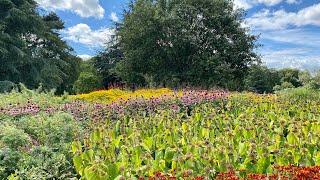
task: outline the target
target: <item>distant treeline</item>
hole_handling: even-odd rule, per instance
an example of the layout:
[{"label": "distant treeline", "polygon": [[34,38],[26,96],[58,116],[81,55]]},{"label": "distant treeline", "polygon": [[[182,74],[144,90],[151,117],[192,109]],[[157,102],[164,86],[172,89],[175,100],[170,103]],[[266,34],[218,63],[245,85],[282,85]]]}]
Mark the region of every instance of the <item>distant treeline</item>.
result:
[{"label": "distant treeline", "polygon": [[[250,66],[248,72],[243,81],[244,85],[241,87],[241,91],[250,91],[258,93],[272,93],[281,90],[291,88],[304,87],[312,89],[320,89],[320,71],[312,75],[309,71],[289,68],[281,69],[277,69],[269,68],[265,66],[259,64]],[[75,88],[78,93],[85,93],[97,90],[113,88],[128,88],[135,89],[146,86],[151,87],[158,87],[151,84],[140,86],[137,84],[132,84],[130,85],[125,83],[114,74],[108,75],[99,73],[104,70],[100,68],[95,68],[95,66],[97,59],[94,58],[88,61],[83,62],[82,66],[87,70],[81,72],[80,77],[75,84]],[[205,86],[192,86],[189,84],[177,84],[179,85],[168,86],[166,87],[175,88],[184,88],[193,87],[205,89],[208,88],[220,88],[222,87],[214,86],[209,87]],[[114,69],[104,69],[112,71]]]}]

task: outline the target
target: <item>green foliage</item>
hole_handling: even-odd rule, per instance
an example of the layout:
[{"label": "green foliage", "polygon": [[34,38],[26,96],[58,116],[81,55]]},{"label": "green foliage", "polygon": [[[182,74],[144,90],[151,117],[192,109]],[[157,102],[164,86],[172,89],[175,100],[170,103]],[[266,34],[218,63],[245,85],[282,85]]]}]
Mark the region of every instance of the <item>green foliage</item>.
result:
[{"label": "green foliage", "polygon": [[0,109],[11,107],[10,109],[19,108],[15,111],[18,111],[35,106],[35,104],[39,105],[41,111],[37,115],[27,114],[23,114],[16,116],[3,115],[0,110],[0,179],[6,179],[7,177],[19,179],[70,179],[78,177],[72,163],[72,159],[70,151],[70,143],[77,138],[81,138],[82,131],[82,127],[81,123],[74,120],[73,116],[67,113],[63,113],[58,110],[51,113],[45,109],[56,108],[68,101],[62,97],[55,97],[53,93],[44,93],[39,89],[36,91],[29,90],[22,86],[20,86],[21,92],[13,92],[4,94],[0,94]]},{"label": "green foliage", "polygon": [[13,149],[18,149],[24,147],[26,147],[31,144],[31,141],[29,136],[24,131],[13,126],[4,124],[0,126],[0,144],[1,142],[2,146],[7,147]]},{"label": "green foliage", "polygon": [[194,176],[202,176],[209,179],[214,179],[218,172],[227,172],[230,168],[236,170],[242,176],[251,173],[258,173],[269,174],[274,173],[273,166],[285,166],[289,165],[304,166],[313,166],[319,164],[317,156],[320,152],[318,146],[320,131],[320,125],[318,121],[320,115],[319,111],[320,105],[319,92],[307,90],[292,89],[278,95],[234,94],[227,100],[222,100],[215,103],[208,103],[196,106],[189,117],[185,112],[175,113],[169,109],[162,110],[153,115],[138,114],[132,115],[112,121],[107,121],[96,128],[88,137],[81,141],[74,141],[71,148],[74,154],[73,161],[76,169],[83,179],[113,179],[117,177],[124,179],[146,178],[152,176],[157,172],[162,172],[182,179],[185,175]]},{"label": "green foliage", "polygon": [[18,151],[8,148],[0,148],[0,179],[6,179],[10,174],[14,173],[17,168],[18,164],[22,157],[21,153],[18,152]]},{"label": "green foliage", "polygon": [[27,104],[31,102],[39,104],[40,106],[44,108],[67,102],[69,100],[62,98],[64,97],[59,97],[55,96],[53,91],[47,93],[42,91],[41,88],[36,90],[31,90],[27,89],[24,85],[20,84],[18,87],[20,90],[20,92],[12,91],[14,92],[4,94],[0,94],[0,107],[5,107],[11,105],[18,104],[22,106]]},{"label": "green foliage", "polygon": [[101,77],[94,68],[92,64],[92,62],[82,62],[81,68],[82,70],[77,80],[74,84],[73,89],[76,93],[88,93],[92,91],[96,90],[103,87],[103,80]]},{"label": "green foliage", "polygon": [[280,85],[276,85],[273,89],[275,91],[279,91],[287,89],[295,88],[295,86],[289,82],[284,82]]},{"label": "green foliage", "polygon": [[246,78],[246,89],[250,91],[261,93],[271,93],[275,91],[280,91],[285,89],[296,88],[304,86],[310,89],[319,89],[320,84],[318,80],[317,75],[313,76],[307,71],[301,71],[297,69],[291,69],[289,68],[277,70],[268,68],[264,66],[258,65],[254,65],[250,67],[249,75]]},{"label": "green foliage", "polygon": [[272,93],[273,91],[273,87],[277,85],[280,81],[281,76],[280,78],[278,71],[274,70],[275,69],[270,69],[264,66],[256,65],[252,66],[251,65],[250,70],[248,75],[246,78],[246,85],[247,89],[254,92],[263,93]]},{"label": "green foliage", "polygon": [[309,71],[300,71],[299,74],[299,80],[303,86],[305,86],[309,84],[310,82],[311,84],[312,78],[312,77]]},{"label": "green foliage", "polygon": [[93,58],[93,65],[95,69],[97,69],[98,74],[102,76],[103,78],[103,82],[104,86],[107,86],[112,84],[115,83],[121,82],[120,78],[117,75],[115,69],[116,65],[123,59],[123,52],[116,46],[118,45],[111,45],[108,49],[103,52],[100,53],[100,54]]},{"label": "green foliage", "polygon": [[277,92],[281,97],[289,101],[291,99],[298,99],[306,101],[319,101],[320,99],[320,91],[313,89],[312,89],[307,86],[308,87],[304,87],[288,89]]},{"label": "green foliage", "polygon": [[18,166],[17,163],[21,160],[22,156],[22,154],[18,151],[23,151],[29,147],[31,143],[31,140],[29,136],[22,130],[16,128],[15,126],[7,124],[0,124],[0,178],[3,179],[10,175],[12,172],[13,174],[15,170]]},{"label": "green foliage", "polygon": [[0,93],[10,92],[14,89],[16,88],[16,84],[12,83],[14,82],[8,81],[0,81]]},{"label": "green foliage", "polygon": [[[11,179],[124,179],[144,177],[150,177],[159,172],[181,178],[187,175],[191,177],[200,176],[214,179],[218,173],[233,169],[242,177],[250,173],[260,173],[267,174],[274,173],[273,165],[320,166],[319,156],[320,152],[318,145],[320,134],[320,125],[318,121],[320,117],[320,91],[305,88],[293,88],[280,91],[275,95],[260,95],[249,93],[231,93],[229,98],[193,103],[198,96],[204,96],[204,91],[190,99],[182,98],[187,104],[180,107],[178,102],[167,101],[161,102],[159,106],[153,106],[153,99],[145,107],[140,100],[132,102],[132,108],[126,110],[116,105],[112,106],[111,111],[105,110],[106,106],[73,102],[47,94],[25,89],[21,85],[22,93],[13,92],[0,95],[0,179],[6,179],[9,175]],[[35,114],[22,114],[10,116],[6,115],[2,108],[17,108],[24,109],[31,101],[40,105],[41,110]],[[46,108],[53,108],[53,111],[47,111]],[[13,104],[18,102],[22,104]]]},{"label": "green foliage", "polygon": [[69,143],[73,141],[80,133],[80,125],[74,121],[70,115],[61,113],[57,113],[50,117],[44,115],[36,117],[22,117],[18,122],[12,123],[17,125],[2,125],[0,128],[0,157],[1,161],[0,166],[0,177],[4,178],[15,172],[16,177],[23,179],[63,179],[77,177],[73,167],[71,159],[71,155],[69,152]]},{"label": "green foliage", "polygon": [[244,16],[241,11],[235,11],[232,2],[228,0],[215,1],[209,0],[192,0],[182,1],[178,0],[168,1],[163,0],[157,1],[142,0],[132,1],[129,7],[124,13],[124,22],[117,25],[116,35],[112,43],[116,44],[111,51],[108,48],[104,54],[104,58],[97,59],[99,68],[100,66],[106,77],[110,76],[110,68],[125,82],[129,84],[159,86],[181,86],[190,85],[208,87],[218,86],[233,89],[239,89],[243,88],[243,81],[248,69],[248,65],[259,60],[254,52],[256,37],[249,34],[247,29],[240,27]]},{"label": "green foliage", "polygon": [[[289,86],[290,86],[289,83],[295,87],[299,87],[302,86],[302,82],[300,82],[299,77],[300,71],[298,69],[294,69],[287,68],[279,70],[280,75],[281,77],[281,81],[280,79],[281,84],[285,82],[284,87]],[[288,83],[285,83],[286,82]]]},{"label": "green foliage", "polygon": [[19,128],[23,129],[27,133],[39,144],[60,148],[60,145],[64,146],[65,145],[60,143],[71,142],[75,138],[78,133],[76,128],[78,125],[69,114],[59,113],[49,117],[45,116],[41,117],[21,117],[19,124]]},{"label": "green foliage", "polygon": [[63,23],[56,14],[52,13],[41,16],[37,10],[37,3],[33,0],[2,0],[0,3],[1,10],[0,17],[0,57],[1,61],[0,72],[0,81],[11,81],[14,83],[23,83],[30,88],[37,88],[41,82],[45,89],[58,89],[57,93],[63,93],[64,90],[69,90],[73,83],[77,78],[78,74],[77,67],[80,60],[73,55],[71,48],[59,37],[58,31],[64,28]]},{"label": "green foliage", "polygon": [[318,71],[315,75],[315,76],[310,79],[310,80],[305,86],[310,89],[319,90],[320,88],[320,71]]},{"label": "green foliage", "polygon": [[307,83],[305,87],[310,89],[319,90],[320,89],[320,85],[319,82],[318,82],[315,80],[311,80],[308,84]]},{"label": "green foliage", "polygon": [[61,180],[66,179],[73,178],[77,176],[73,168],[72,163],[70,159],[68,151],[56,152],[56,150],[52,148],[45,146],[38,146],[33,149],[27,157],[20,161],[19,168],[20,169],[16,170],[15,177],[22,179],[59,179]]}]

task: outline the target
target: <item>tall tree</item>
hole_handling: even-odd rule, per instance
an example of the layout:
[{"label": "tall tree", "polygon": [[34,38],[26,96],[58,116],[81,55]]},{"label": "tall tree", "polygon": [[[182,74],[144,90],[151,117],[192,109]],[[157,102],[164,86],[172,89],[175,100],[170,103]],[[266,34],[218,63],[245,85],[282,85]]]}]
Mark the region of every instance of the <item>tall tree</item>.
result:
[{"label": "tall tree", "polygon": [[30,88],[35,88],[41,83],[46,89],[56,88],[60,91],[71,89],[72,83],[76,80],[79,73],[77,71],[80,61],[81,60],[72,54],[72,50],[60,37],[58,31],[64,28],[63,23],[57,15],[53,13],[43,16],[40,15],[37,10],[37,4],[32,0],[0,0],[0,51],[1,53],[0,58],[1,62],[0,73],[0,81],[8,80],[16,83],[21,82],[25,84]]},{"label": "tall tree", "polygon": [[186,84],[200,86],[218,86],[233,89],[237,89],[244,86],[244,78],[248,71],[248,66],[260,60],[254,52],[257,37],[249,34],[247,30],[240,25],[243,21],[243,12],[238,10],[234,10],[232,0],[136,0],[130,4],[129,8],[124,14],[124,19],[117,32],[119,48],[123,53],[124,57],[117,66],[117,72],[124,81],[131,83],[142,83],[141,80],[153,82],[157,85],[169,85]]},{"label": "tall tree", "polygon": [[116,74],[114,69],[115,69],[116,64],[122,60],[123,58],[123,52],[119,49],[118,45],[119,44],[109,45],[108,49],[100,53],[95,57],[92,59],[93,65],[97,71],[103,78],[103,83],[105,87],[107,87],[115,83],[117,83],[121,81],[120,77]]}]

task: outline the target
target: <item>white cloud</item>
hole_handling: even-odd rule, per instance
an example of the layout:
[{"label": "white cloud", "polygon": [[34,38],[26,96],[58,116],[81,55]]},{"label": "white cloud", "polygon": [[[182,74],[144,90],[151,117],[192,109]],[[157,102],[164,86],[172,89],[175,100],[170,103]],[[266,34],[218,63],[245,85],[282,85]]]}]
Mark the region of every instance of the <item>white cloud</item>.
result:
[{"label": "white cloud", "polygon": [[273,6],[278,4],[283,1],[281,0],[256,0],[256,3],[266,4],[264,5],[269,6]]},{"label": "white cloud", "polygon": [[282,43],[287,43],[295,45],[312,47],[317,49],[320,48],[320,31],[313,31],[305,29],[286,29],[284,30],[283,30],[262,31],[261,38],[262,40],[265,39],[274,41]]},{"label": "white cloud", "polygon": [[[266,6],[272,6],[277,5],[286,0],[234,0],[235,7],[238,8],[242,8],[246,10],[251,8],[256,5],[261,4],[265,5]],[[297,0],[287,0],[286,2],[289,4],[295,3],[299,1]]]},{"label": "white cloud", "polygon": [[112,12],[110,15],[110,19],[115,22],[118,22],[119,20],[119,18],[115,12]]},{"label": "white cloud", "polygon": [[[289,13],[282,10],[272,13],[268,10],[264,10],[251,17],[257,21],[251,21],[255,33],[261,33],[261,42],[268,42],[260,50],[263,62],[269,67],[278,68],[283,68],[288,67],[308,70],[313,71],[320,69],[320,27],[315,27],[311,28],[302,26],[311,24],[312,25],[318,26],[317,21],[314,21],[317,10],[318,5],[314,5],[294,13]],[[274,16],[270,16],[271,13]],[[262,18],[267,17],[269,18]]]},{"label": "white cloud", "polygon": [[[288,67],[308,70],[313,71],[320,69],[320,53],[318,50],[320,47],[320,31],[313,31],[302,28],[303,29],[292,29],[264,31],[261,36],[261,40],[270,40],[274,42],[265,47],[261,51],[263,63],[264,61],[269,67],[278,68],[283,68]],[[278,45],[273,43],[280,43],[280,46]],[[280,47],[283,49],[277,49],[275,48]],[[288,45],[284,46],[282,45],[283,43]]]},{"label": "white cloud", "polygon": [[83,44],[88,46],[95,47],[102,47],[106,43],[111,40],[112,35],[114,35],[114,29],[108,28],[102,28],[97,30],[93,30],[86,24],[77,24],[76,26],[70,27],[65,30],[61,31],[64,37],[64,39]]},{"label": "white cloud", "polygon": [[81,59],[85,61],[90,59],[93,57],[91,55],[85,54],[81,54],[83,55],[79,55],[77,56],[81,58]]},{"label": "white cloud", "polygon": [[312,71],[316,71],[316,70],[320,69],[320,54],[318,55],[313,55],[309,52],[313,50],[312,49],[302,48],[287,48],[289,49],[273,50],[268,50],[263,53],[262,60],[267,66],[278,69],[290,67],[291,68],[295,68]]},{"label": "white cloud", "polygon": [[246,10],[251,8],[252,6],[253,5],[246,0],[234,0],[234,4],[236,9],[237,9],[241,8]]},{"label": "white cloud", "polygon": [[301,0],[287,0],[286,2],[289,4],[297,4],[301,3]]},{"label": "white cloud", "polygon": [[284,10],[280,10],[273,12],[270,11],[265,9],[257,13],[251,17],[246,20],[247,25],[254,28],[254,29],[267,30],[285,29],[291,26],[299,27],[307,25],[311,25],[320,26],[320,3],[300,10],[301,11],[295,12],[288,12]]},{"label": "white cloud", "polygon": [[50,10],[69,10],[74,12],[82,17],[90,17],[103,18],[104,16],[105,11],[101,5],[99,4],[99,0],[36,0],[39,5],[45,9]]}]

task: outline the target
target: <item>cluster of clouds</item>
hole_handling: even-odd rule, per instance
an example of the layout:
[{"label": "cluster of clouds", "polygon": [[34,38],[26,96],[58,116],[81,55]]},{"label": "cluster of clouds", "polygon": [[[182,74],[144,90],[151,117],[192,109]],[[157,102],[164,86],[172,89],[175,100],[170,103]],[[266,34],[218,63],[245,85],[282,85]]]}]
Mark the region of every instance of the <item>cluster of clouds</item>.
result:
[{"label": "cluster of clouds", "polygon": [[246,10],[251,8],[256,5],[261,4],[263,4],[267,6],[274,6],[280,4],[281,2],[285,2],[289,4],[296,4],[301,3],[301,0],[234,0],[234,1],[236,8],[242,8]]},{"label": "cluster of clouds", "polygon": [[[46,10],[51,11],[58,11],[56,10],[65,11],[69,11],[74,13],[83,18],[87,18],[91,17],[95,18],[99,20],[105,18],[105,10],[100,3],[99,0],[36,0],[40,7]],[[90,48],[97,48],[102,47],[109,41],[111,37],[114,33],[114,29],[105,27],[98,29],[93,29],[87,24],[80,23],[61,31],[62,34],[65,40],[67,40],[84,45]],[[119,17],[115,12],[111,12],[111,13],[108,17],[111,21],[115,22],[119,22]],[[91,58],[91,56],[87,54],[77,55],[82,59],[86,60]]]},{"label": "cluster of clouds", "polygon": [[39,5],[43,8],[49,10],[68,10],[73,12],[82,17],[95,17],[101,19],[104,17],[105,12],[104,8],[100,5],[99,0],[36,0]]},{"label": "cluster of clouds", "polygon": [[276,44],[267,45],[261,49],[260,54],[261,52],[263,62],[270,67],[276,68],[280,68],[289,67],[301,69],[307,69],[313,71],[320,68],[320,54],[319,50],[320,46],[320,31],[308,30],[301,28],[295,28],[291,29],[273,30],[264,31],[261,36],[261,40],[270,41]]},{"label": "cluster of clouds", "polygon": [[[289,12],[283,9],[273,11],[269,9],[263,9],[257,12],[246,20],[245,26],[250,27],[253,32],[257,33],[261,33],[261,40],[264,41],[272,42],[271,47],[267,48],[263,47],[261,51],[263,62],[270,67],[281,68],[286,67],[290,67],[302,69],[307,69],[312,71],[316,69],[320,69],[320,53],[318,50],[320,47],[320,3],[319,3],[303,8],[295,12]],[[280,44],[280,49],[276,49],[274,44]]]},{"label": "cluster of clouds", "polygon": [[270,49],[265,51],[264,54],[265,63],[268,67],[275,68],[279,69],[288,67],[293,68],[301,69],[304,70],[308,70],[312,72],[317,72],[320,68],[320,55],[314,55],[309,53],[313,51],[313,49],[305,48],[292,48],[290,49],[285,49],[274,51],[276,50]]},{"label": "cluster of clouds", "polygon": [[74,26],[70,27],[65,30],[62,31],[62,35],[63,34],[65,38],[64,39],[90,46],[91,47],[101,47],[105,45],[105,43],[111,40],[112,35],[114,35],[114,29],[110,28],[101,28],[97,30],[94,30],[90,28],[91,27],[86,24],[81,23]]},{"label": "cluster of clouds", "polygon": [[[39,5],[41,7],[47,10],[52,11],[60,10],[69,11],[73,12],[80,16],[85,18],[92,17],[99,19],[100,19],[104,18],[105,14],[105,10],[100,3],[99,0],[36,0],[36,1]],[[112,12],[109,17],[112,21],[118,22],[120,20],[115,12]]]},{"label": "cluster of clouds", "polygon": [[247,23],[249,27],[261,30],[266,30],[285,29],[289,28],[293,26],[296,27],[300,27],[308,25],[320,26],[320,3],[319,3],[302,9],[297,12],[287,12],[286,10],[280,9],[282,10],[273,11],[273,12],[267,9],[263,9],[262,11],[258,12],[251,17],[247,19]]}]

